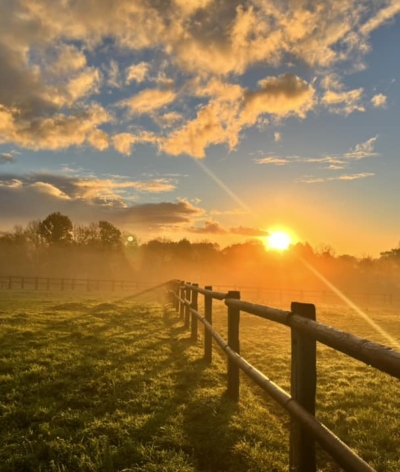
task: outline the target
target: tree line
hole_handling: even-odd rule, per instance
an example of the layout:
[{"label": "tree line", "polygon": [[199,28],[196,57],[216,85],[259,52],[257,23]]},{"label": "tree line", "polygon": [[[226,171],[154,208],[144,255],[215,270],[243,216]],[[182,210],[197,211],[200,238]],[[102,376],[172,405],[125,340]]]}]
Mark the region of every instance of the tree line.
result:
[{"label": "tree line", "polygon": [[376,290],[383,289],[397,289],[399,284],[400,258],[400,247],[380,252],[378,259],[367,256],[359,258],[349,255],[336,255],[334,249],[328,245],[313,247],[308,242],[298,242],[282,253],[266,249],[264,244],[258,239],[248,240],[221,248],[218,244],[208,241],[192,242],[185,238],[178,241],[160,238],[140,243],[134,235],[125,233],[108,221],[103,220],[87,225],[75,225],[67,215],[56,212],[39,221],[33,221],[24,226],[17,226],[11,231],[0,231],[0,275],[21,275],[105,278],[116,278],[158,280],[177,278],[208,283],[221,283],[229,281],[233,283],[283,287],[320,288],[320,282],[306,268],[305,261],[338,285],[355,289],[359,286]]}]

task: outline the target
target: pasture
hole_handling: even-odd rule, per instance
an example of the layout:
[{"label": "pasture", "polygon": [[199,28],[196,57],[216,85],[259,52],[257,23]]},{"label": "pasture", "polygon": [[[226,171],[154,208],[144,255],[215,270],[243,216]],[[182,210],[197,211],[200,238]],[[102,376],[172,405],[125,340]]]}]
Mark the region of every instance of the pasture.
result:
[{"label": "pasture", "polygon": [[[204,364],[202,343],[193,344],[178,315],[171,310],[164,311],[162,304],[147,300],[138,301],[97,294],[63,294],[15,291],[1,291],[0,304],[0,470],[5,472],[56,471],[143,472],[174,471],[281,472],[288,470],[288,415],[242,375],[241,401],[237,406],[225,396],[226,362],[215,346],[212,366]],[[400,471],[400,381],[323,346],[318,347],[318,376],[317,417],[367,461],[380,472]],[[242,314],[241,327],[241,354],[279,385],[289,391],[290,333],[286,327]],[[386,340],[361,318],[347,308],[317,307],[317,319],[325,323],[384,344]],[[400,339],[400,316],[386,308],[367,312],[370,317],[395,338]],[[215,303],[214,326],[226,338],[225,306]],[[321,471],[335,472],[341,470],[325,453],[319,451],[319,466]]]}]

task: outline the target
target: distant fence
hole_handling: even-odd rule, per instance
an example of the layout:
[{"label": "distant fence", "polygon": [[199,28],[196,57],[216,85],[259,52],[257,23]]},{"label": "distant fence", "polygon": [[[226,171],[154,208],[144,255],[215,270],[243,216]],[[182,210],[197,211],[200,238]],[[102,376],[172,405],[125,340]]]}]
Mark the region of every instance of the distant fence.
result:
[{"label": "distant fence", "polygon": [[17,276],[0,276],[0,289],[41,290],[50,291],[54,290],[63,291],[101,291],[105,292],[124,291],[135,292],[139,290],[146,289],[155,284],[153,283],[140,281],[124,280],[81,279],[69,278],[31,277]]},{"label": "distant fence", "polygon": [[[221,285],[217,284],[214,289],[221,292],[233,289],[240,291],[242,296],[259,302],[276,305],[282,305],[294,299],[302,301],[311,299],[322,305],[329,304],[344,304],[345,302],[336,294],[330,290],[307,289],[297,288],[283,288],[259,287],[240,285],[235,286]],[[358,291],[347,291],[342,293],[353,302],[363,306],[385,306],[400,305],[400,292],[383,291],[374,290]]]},{"label": "distant fence", "polygon": [[[235,401],[239,401],[239,373],[240,369],[288,412],[291,418],[290,435],[290,472],[317,472],[315,440],[323,447],[344,470],[351,472],[376,472],[370,466],[315,417],[316,391],[317,384],[316,347],[317,341],[394,377],[400,379],[400,352],[317,322],[315,305],[301,302],[292,302],[290,312],[262,305],[241,301],[239,291],[218,292],[213,290],[211,286],[201,288],[196,284],[185,283],[181,281],[170,281],[167,286],[172,305],[179,314],[186,327],[191,329],[191,340],[198,341],[198,320],[204,325],[204,358],[209,364],[212,360],[212,338],[222,348],[228,359],[227,378],[227,391],[230,398]],[[287,326],[291,329],[291,391],[290,395],[240,356],[239,324],[241,311]],[[228,341],[224,340],[213,327],[212,312],[213,300],[224,300],[227,307],[228,327]],[[204,296],[204,315],[198,312],[198,294]]]},{"label": "distant fence", "polygon": [[[86,291],[136,291],[151,287],[155,282],[150,282],[115,279],[103,279],[56,277],[13,276],[0,276],[0,289],[54,290],[65,291],[81,290]],[[222,292],[232,289],[240,291],[242,296],[264,304],[279,306],[283,306],[293,299],[301,301],[311,299],[322,305],[329,304],[341,304],[345,303],[333,291],[321,290],[278,288],[238,285],[233,287],[226,285],[215,285],[215,290]],[[348,298],[362,306],[385,306],[400,305],[400,293],[393,293],[387,292],[383,293],[367,291],[369,292],[351,292],[345,294]]]}]

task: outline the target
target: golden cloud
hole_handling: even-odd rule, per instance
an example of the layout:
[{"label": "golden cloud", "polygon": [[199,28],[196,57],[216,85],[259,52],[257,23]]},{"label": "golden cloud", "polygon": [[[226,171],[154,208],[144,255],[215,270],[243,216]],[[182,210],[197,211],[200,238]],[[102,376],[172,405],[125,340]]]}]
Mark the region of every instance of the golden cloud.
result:
[{"label": "golden cloud", "polygon": [[95,148],[100,151],[103,151],[109,147],[109,137],[107,133],[102,130],[98,129],[97,129],[90,134],[87,139],[90,144]]},{"label": "golden cloud", "polygon": [[386,96],[382,94],[378,94],[372,97],[371,102],[375,108],[382,108],[386,107],[387,103],[387,96]]},{"label": "golden cloud", "polygon": [[96,130],[99,125],[109,121],[109,116],[105,110],[99,105],[91,105],[93,106],[83,108],[72,115],[67,115],[60,113],[51,115],[50,117],[42,117],[34,119],[23,119],[18,109],[0,107],[0,142],[14,142],[24,147],[37,150],[42,149],[57,150],[70,147],[74,145],[79,146],[85,143],[91,133]]},{"label": "golden cloud", "polygon": [[151,89],[145,89],[134,96],[120,102],[120,106],[128,108],[131,114],[147,114],[164,107],[174,101],[176,97],[176,93],[171,90]]},{"label": "golden cloud", "polygon": [[[153,192],[157,191],[162,192],[169,191],[172,184],[166,179],[159,179],[145,182],[137,181],[121,181],[113,179],[87,179],[48,174],[34,174],[26,177],[6,176],[0,176],[0,212],[4,218],[10,217],[28,221],[32,219],[32,212],[39,217],[43,217],[52,212],[59,211],[66,213],[74,220],[86,222],[95,219],[106,219],[115,223],[138,228],[149,225],[160,226],[167,224],[175,224],[188,223],[193,219],[203,214],[204,210],[194,206],[185,200],[178,200],[174,202],[169,202],[134,204],[129,203],[126,192],[132,190]],[[25,204],[28,199],[31,205]]]},{"label": "golden cloud", "polygon": [[227,230],[218,222],[213,220],[206,220],[203,227],[195,226],[187,228],[185,228],[188,232],[198,234],[210,234],[219,235],[226,234]]},{"label": "golden cloud", "polygon": [[139,83],[143,82],[146,78],[149,70],[149,63],[144,62],[139,62],[141,63],[131,65],[127,68],[125,73],[126,75],[126,83],[130,83],[133,81]]},{"label": "golden cloud", "polygon": [[94,68],[88,68],[75,77],[71,79],[66,88],[68,94],[73,103],[74,102],[88,95],[92,95],[94,93],[98,93],[99,89],[100,79],[100,75],[98,70]]},{"label": "golden cloud", "polygon": [[87,62],[85,54],[75,46],[68,44],[59,44],[56,49],[56,59],[53,61],[49,60],[47,64],[47,71],[58,76],[63,76],[68,75],[72,72],[78,71],[82,69],[86,66]]},{"label": "golden cloud", "polygon": [[285,74],[278,77],[269,77],[259,82],[260,90],[254,91],[248,91],[245,96],[245,104],[242,113],[243,118],[246,123],[254,123],[260,114],[268,113],[283,116],[293,113],[301,117],[305,117],[306,112],[313,108],[314,100],[315,89],[310,84],[293,74]]},{"label": "golden cloud", "polygon": [[133,145],[137,143],[158,143],[158,138],[154,134],[147,132],[141,132],[135,135],[131,133],[121,133],[117,134],[112,137],[113,144],[115,149],[119,152],[126,155],[131,155]]},{"label": "golden cloud", "polygon": [[[369,48],[369,37],[371,32],[400,13],[398,0],[375,1],[291,0],[287,2],[252,0],[205,0],[158,2],[150,0],[81,1],[21,0],[7,4],[0,20],[0,54],[2,69],[0,76],[0,143],[11,142],[33,149],[58,149],[88,143],[100,150],[106,148],[106,138],[99,140],[98,125],[112,119],[104,108],[102,120],[94,119],[92,110],[103,106],[93,103],[93,96],[108,86],[117,87],[128,86],[122,99],[110,104],[126,107],[131,114],[130,119],[175,105],[177,93],[170,88],[137,90],[146,79],[171,86],[175,77],[184,77],[182,97],[202,96],[205,100],[193,116],[189,107],[184,108],[190,118],[170,134],[151,141],[174,155],[184,153],[203,158],[207,146],[223,143],[234,149],[242,129],[266,120],[262,115],[271,114],[281,118],[293,115],[304,117],[317,103],[315,86],[292,74],[266,78],[260,82],[259,90],[245,90],[241,86],[228,83],[257,65],[280,66],[290,61],[304,63],[312,67],[317,75],[327,74],[339,63],[353,63],[355,68],[363,68],[363,59]],[[332,83],[326,87],[320,102],[332,112],[348,114],[354,111],[364,111],[361,88],[350,90]],[[88,65],[89,54],[94,55],[104,47],[104,38],[109,38],[116,49],[123,49],[139,58],[146,49],[152,62],[139,61],[129,65],[117,56],[108,66],[104,79],[97,68]],[[125,154],[129,154],[136,139],[125,137],[114,138],[114,145]],[[384,106],[384,96],[380,94],[372,98],[373,106]],[[130,134],[128,126],[117,130],[117,136]],[[149,70],[159,70],[158,78],[149,78]],[[169,77],[165,70],[172,71],[173,78]],[[169,108],[165,114],[178,112]]]},{"label": "golden cloud", "polygon": [[246,90],[238,85],[234,85],[213,79],[205,86],[198,86],[196,94],[200,96],[211,96],[210,102],[199,109],[196,118],[186,123],[180,128],[174,131],[165,139],[160,144],[162,150],[172,155],[187,154],[197,158],[205,158],[205,149],[211,145],[227,143],[230,149],[234,149],[239,140],[239,134],[243,128],[253,125],[262,114],[272,114],[280,117],[293,114],[303,117],[314,106],[314,88],[309,84],[293,74],[286,74],[278,77],[270,77],[260,82],[261,89],[254,91]]}]

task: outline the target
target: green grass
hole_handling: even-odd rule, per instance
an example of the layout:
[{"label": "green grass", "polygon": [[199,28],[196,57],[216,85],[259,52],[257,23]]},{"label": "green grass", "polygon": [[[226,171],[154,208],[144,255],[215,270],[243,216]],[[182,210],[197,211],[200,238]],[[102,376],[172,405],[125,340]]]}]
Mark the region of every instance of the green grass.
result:
[{"label": "green grass", "polygon": [[[316,416],[365,460],[379,472],[398,472],[400,468],[400,381],[392,377],[319,343],[317,349],[317,395]],[[286,327],[242,313],[240,331],[242,356],[288,392],[290,392],[290,330]],[[317,319],[321,322],[386,345],[388,341],[361,317],[348,308],[338,307],[321,309],[317,309]],[[399,316],[396,311],[374,309],[365,313],[395,339],[400,340],[400,325]],[[277,411],[277,419],[283,422],[287,420],[287,416],[269,399],[255,387],[243,376],[243,383],[254,391],[259,398],[263,398],[271,411]],[[319,451],[319,467],[325,471],[342,471],[324,452]],[[225,308],[218,308],[219,315],[214,317],[214,326],[226,337],[227,330]]]},{"label": "green grass", "polygon": [[[202,359],[202,343],[193,344],[177,315],[171,310],[164,311],[161,304],[106,297],[19,292],[2,291],[0,302],[0,472],[59,471],[139,472],[180,471],[279,472],[288,471],[288,435],[289,419],[286,413],[248,380],[242,376],[241,401],[237,406],[226,398],[226,362],[215,346],[212,366],[207,366]],[[379,471],[392,472],[400,470],[399,446],[400,442],[400,406],[399,381],[321,346],[318,353],[318,379],[317,416]],[[280,385],[289,391],[290,349],[289,329],[243,314],[241,324],[241,354]],[[344,329],[350,328],[361,336],[364,324],[343,309],[341,313],[326,311],[317,314],[320,320]],[[397,337],[400,333],[400,325],[391,321],[393,313],[371,313]],[[340,471],[327,455],[319,451],[320,471]],[[216,301],[215,324],[222,333],[226,332],[225,308],[219,308]]]}]

